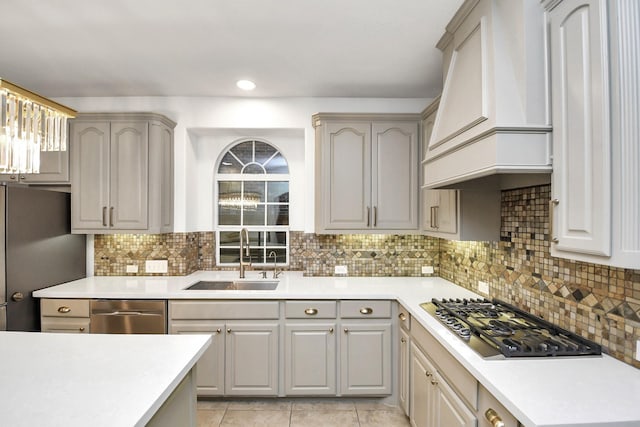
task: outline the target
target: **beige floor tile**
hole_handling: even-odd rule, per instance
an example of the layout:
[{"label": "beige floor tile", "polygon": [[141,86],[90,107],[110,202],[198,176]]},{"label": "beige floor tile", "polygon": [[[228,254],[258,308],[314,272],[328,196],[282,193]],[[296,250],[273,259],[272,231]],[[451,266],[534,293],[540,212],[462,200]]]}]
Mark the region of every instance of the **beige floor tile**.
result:
[{"label": "beige floor tile", "polygon": [[358,416],[360,427],[409,427],[409,419],[400,411],[392,410],[388,411],[382,410],[358,410]]},{"label": "beige floor tile", "polygon": [[229,408],[226,412],[220,425],[222,427],[240,426],[241,427],[289,427],[290,411],[255,410],[230,410]]},{"label": "beige floor tile", "polygon": [[259,399],[255,400],[245,400],[229,401],[227,409],[232,410],[263,410],[286,411],[292,410],[291,409],[292,404],[290,400],[284,399]]},{"label": "beige floor tile", "polygon": [[355,410],[340,410],[332,411],[329,409],[323,409],[321,410],[315,409],[313,410],[295,410],[291,412],[291,427],[358,427],[358,422],[357,415]]},{"label": "beige floor tile", "polygon": [[223,410],[227,409],[229,402],[222,400],[197,400],[197,408],[205,410]]},{"label": "beige floor tile", "polygon": [[225,413],[225,410],[197,410],[197,427],[219,427]]},{"label": "beige floor tile", "polygon": [[308,410],[318,411],[322,410],[327,411],[353,411],[355,408],[353,401],[336,399],[305,399],[301,400],[293,400],[292,411],[310,411]]},{"label": "beige floor tile", "polygon": [[384,403],[384,401],[379,399],[378,400],[374,399],[365,399],[361,400],[356,400],[354,401],[357,411],[364,410],[374,410],[397,411],[402,412],[401,408],[395,405]]}]

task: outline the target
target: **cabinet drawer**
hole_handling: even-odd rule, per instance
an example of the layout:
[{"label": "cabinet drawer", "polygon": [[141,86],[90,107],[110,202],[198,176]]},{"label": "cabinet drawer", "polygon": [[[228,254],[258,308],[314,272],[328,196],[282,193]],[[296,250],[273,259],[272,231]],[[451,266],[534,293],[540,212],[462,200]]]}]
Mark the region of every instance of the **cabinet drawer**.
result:
[{"label": "cabinet drawer", "polygon": [[491,427],[494,425],[488,420],[487,411],[493,411],[494,414],[501,419],[504,424],[504,427],[517,427],[521,425],[516,418],[501,404],[497,400],[493,395],[482,386],[480,385],[479,395],[478,422],[478,427]]},{"label": "cabinet drawer", "polygon": [[337,305],[336,301],[285,301],[285,314],[286,318],[307,318],[311,319],[316,318],[336,318],[337,312]]},{"label": "cabinet drawer", "polygon": [[193,300],[189,301],[169,301],[169,314],[171,319],[275,319],[279,318],[279,301],[212,301]]},{"label": "cabinet drawer", "polygon": [[399,305],[398,310],[398,315],[399,323],[402,329],[406,331],[410,331],[411,329],[411,315],[410,315],[408,310],[407,310],[401,305]]},{"label": "cabinet drawer", "polygon": [[341,301],[340,314],[342,318],[389,318],[391,315],[391,302],[382,300],[350,300],[346,301]]},{"label": "cabinet drawer", "polygon": [[411,334],[414,342],[418,344],[435,364],[438,370],[457,391],[460,395],[473,409],[477,409],[478,405],[478,383],[474,376],[464,368],[423,326],[416,322],[413,323]]},{"label": "cabinet drawer", "polygon": [[66,317],[89,317],[89,300],[75,299],[41,299],[41,316]]},{"label": "cabinet drawer", "polygon": [[51,333],[90,333],[90,318],[72,318],[50,317],[43,317],[41,321],[41,331]]}]

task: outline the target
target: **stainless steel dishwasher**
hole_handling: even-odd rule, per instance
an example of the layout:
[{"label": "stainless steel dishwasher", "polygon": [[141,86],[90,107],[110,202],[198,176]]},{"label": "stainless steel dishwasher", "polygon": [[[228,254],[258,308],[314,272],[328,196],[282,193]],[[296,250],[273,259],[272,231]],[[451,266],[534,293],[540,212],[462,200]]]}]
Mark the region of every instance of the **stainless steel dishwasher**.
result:
[{"label": "stainless steel dishwasher", "polygon": [[91,333],[121,334],[165,334],[167,330],[167,305],[165,300],[91,300],[90,309],[90,327]]}]

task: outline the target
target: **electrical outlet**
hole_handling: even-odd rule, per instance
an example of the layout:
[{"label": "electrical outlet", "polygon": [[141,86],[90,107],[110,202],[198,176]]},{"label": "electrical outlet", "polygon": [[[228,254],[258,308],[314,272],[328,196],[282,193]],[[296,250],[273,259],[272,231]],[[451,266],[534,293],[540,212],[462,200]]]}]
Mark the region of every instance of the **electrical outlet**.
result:
[{"label": "electrical outlet", "polygon": [[126,268],[126,273],[137,273],[138,271],[138,266],[136,265],[127,265]]},{"label": "electrical outlet", "polygon": [[145,273],[168,273],[168,260],[145,260]]},{"label": "electrical outlet", "polygon": [[635,359],[638,361],[640,361],[640,338],[638,341],[637,339],[636,346]]},{"label": "electrical outlet", "polygon": [[345,277],[348,273],[348,269],[347,266],[341,265],[336,265],[334,268],[334,274],[337,275],[345,275]]},{"label": "electrical outlet", "polygon": [[432,266],[422,266],[421,269],[422,274],[433,274],[434,272],[434,267]]},{"label": "electrical outlet", "polygon": [[489,285],[487,282],[479,281],[478,284],[478,291],[485,294],[489,294]]}]

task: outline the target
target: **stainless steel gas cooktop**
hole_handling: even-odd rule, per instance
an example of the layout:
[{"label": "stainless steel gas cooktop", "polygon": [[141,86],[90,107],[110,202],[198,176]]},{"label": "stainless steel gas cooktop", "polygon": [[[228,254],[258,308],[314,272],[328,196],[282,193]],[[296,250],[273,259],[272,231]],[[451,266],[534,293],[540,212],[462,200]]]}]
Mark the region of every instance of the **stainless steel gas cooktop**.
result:
[{"label": "stainless steel gas cooktop", "polygon": [[601,349],[599,345],[552,324],[542,319],[499,300],[473,299],[434,299],[429,303],[420,304],[424,309],[441,321],[484,358],[541,357],[601,355]]}]

